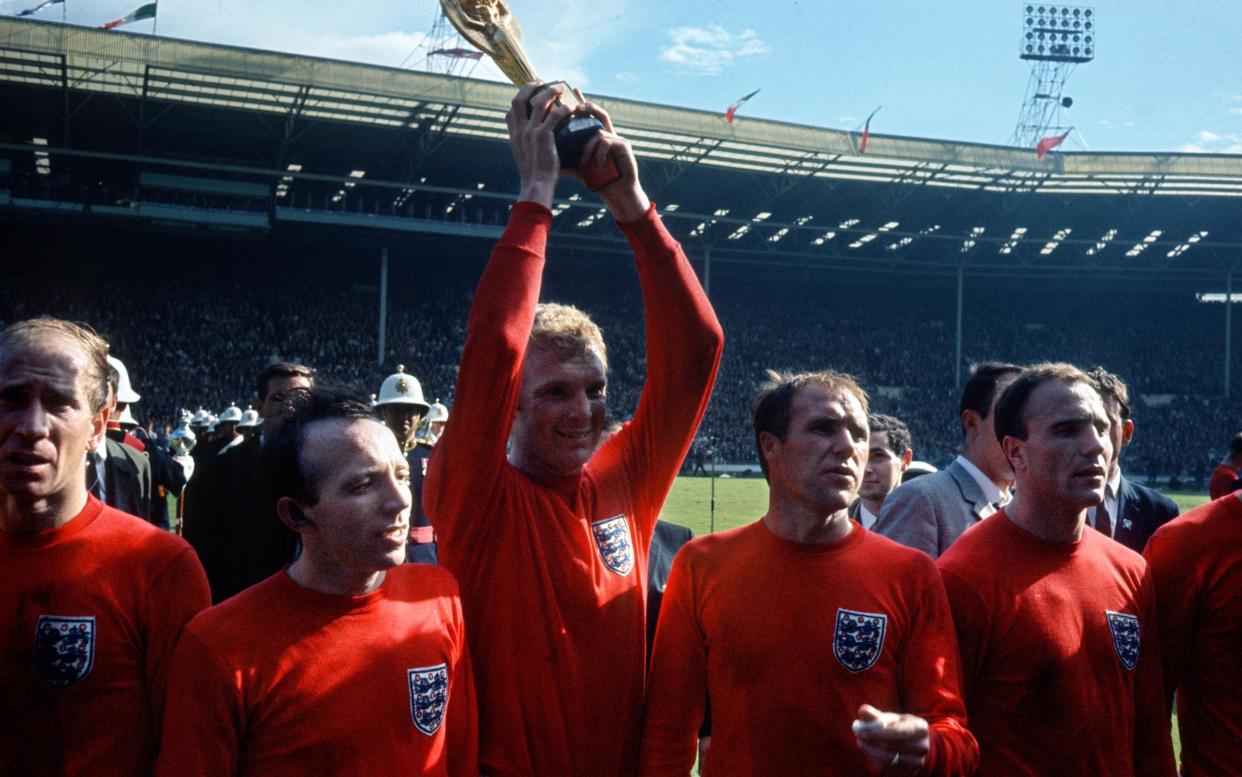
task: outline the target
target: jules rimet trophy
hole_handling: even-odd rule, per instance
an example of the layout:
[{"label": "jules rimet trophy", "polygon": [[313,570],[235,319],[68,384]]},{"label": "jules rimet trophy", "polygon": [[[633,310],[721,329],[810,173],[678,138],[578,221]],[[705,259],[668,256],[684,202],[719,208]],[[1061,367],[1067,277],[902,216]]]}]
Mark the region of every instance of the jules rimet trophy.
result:
[{"label": "jules rimet trophy", "polygon": [[[467,41],[489,56],[514,84],[520,86],[539,79],[522,46],[522,30],[505,0],[439,0],[446,18]],[[562,168],[578,168],[585,142],[604,128],[598,118],[587,113],[577,113],[566,118],[554,131],[556,146]],[[604,170],[579,170],[590,189],[595,190],[615,180],[620,176],[610,161]],[[578,101],[573,89],[565,89],[562,99]],[[565,82],[543,84],[542,89]]]}]

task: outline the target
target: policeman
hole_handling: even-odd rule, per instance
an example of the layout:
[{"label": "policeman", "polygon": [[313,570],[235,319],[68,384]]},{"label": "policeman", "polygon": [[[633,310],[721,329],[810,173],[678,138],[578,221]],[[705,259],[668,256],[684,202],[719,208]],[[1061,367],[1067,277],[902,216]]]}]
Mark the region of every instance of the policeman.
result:
[{"label": "policeman", "polygon": [[259,423],[260,419],[258,413],[251,404],[247,408],[241,415],[241,419],[237,427],[238,432],[246,439],[253,437],[258,433]]},{"label": "policeman", "polygon": [[430,407],[427,417],[426,429],[423,438],[429,445],[433,446],[441,435],[449,417],[448,408],[437,399]]},{"label": "policeman", "polygon": [[243,418],[243,414],[241,410],[236,404],[232,404],[221,413],[217,420],[216,431],[219,442],[219,448],[217,455],[222,454],[246,440],[237,430]]},{"label": "policeman", "polygon": [[434,531],[423,507],[422,486],[432,445],[416,438],[420,422],[430,409],[418,380],[405,372],[405,365],[398,365],[397,372],[384,379],[374,405],[385,424],[393,431],[410,465],[411,489],[414,501],[406,553],[407,562],[436,563],[436,545]]}]

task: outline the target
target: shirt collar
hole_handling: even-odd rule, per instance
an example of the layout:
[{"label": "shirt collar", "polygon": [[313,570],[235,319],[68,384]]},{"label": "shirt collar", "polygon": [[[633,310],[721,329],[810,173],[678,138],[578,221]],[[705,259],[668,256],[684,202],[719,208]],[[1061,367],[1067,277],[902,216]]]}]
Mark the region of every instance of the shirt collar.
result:
[{"label": "shirt collar", "polygon": [[1118,497],[1121,474],[1119,468],[1116,473],[1107,481],[1105,494],[1107,498],[1110,498],[1114,500]]},{"label": "shirt collar", "polygon": [[875,525],[877,518],[865,505],[860,499],[859,504],[859,522],[864,528],[869,530]]},{"label": "shirt collar", "polygon": [[956,462],[960,465],[970,474],[977,484],[988,502],[995,504],[1003,504],[1009,500],[1009,493],[1001,489],[975,465],[962,455],[957,455]]}]

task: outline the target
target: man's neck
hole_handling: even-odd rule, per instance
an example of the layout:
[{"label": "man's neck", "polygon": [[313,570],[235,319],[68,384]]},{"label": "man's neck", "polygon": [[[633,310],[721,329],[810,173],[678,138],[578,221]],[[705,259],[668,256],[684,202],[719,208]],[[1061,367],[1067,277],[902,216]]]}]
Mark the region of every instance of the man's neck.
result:
[{"label": "man's neck", "polygon": [[9,494],[0,495],[0,530],[13,534],[33,534],[53,530],[65,525],[80,513],[86,505],[87,495],[84,487],[79,491],[64,491],[36,500],[27,501],[15,499]]},{"label": "man's neck", "polygon": [[877,500],[862,498],[861,501],[862,505],[873,515],[878,517],[880,513],[884,499],[887,495],[886,496]]},{"label": "man's neck", "polygon": [[848,535],[852,529],[852,524],[848,517],[846,506],[833,513],[826,513],[804,504],[781,499],[774,494],[770,496],[768,512],[762,519],[769,530],[780,538],[801,544],[825,544],[837,541]]},{"label": "man's neck", "polygon": [[1019,488],[1014,498],[1005,508],[1005,514],[1011,522],[1019,528],[1043,540],[1068,543],[1077,542],[1082,536],[1088,510],[1082,506],[1077,508],[1066,505],[1038,505],[1022,499],[1022,492]]},{"label": "man's neck", "polygon": [[961,454],[963,458],[976,468],[1000,491],[1006,491],[1012,488],[1014,483],[1011,471],[1000,475],[990,470],[983,455],[967,450]]},{"label": "man's neck", "polygon": [[317,559],[310,550],[304,547],[302,555],[289,566],[288,573],[294,582],[306,588],[331,595],[346,597],[364,596],[377,590],[385,579],[386,571],[361,572],[343,567],[330,560]]}]

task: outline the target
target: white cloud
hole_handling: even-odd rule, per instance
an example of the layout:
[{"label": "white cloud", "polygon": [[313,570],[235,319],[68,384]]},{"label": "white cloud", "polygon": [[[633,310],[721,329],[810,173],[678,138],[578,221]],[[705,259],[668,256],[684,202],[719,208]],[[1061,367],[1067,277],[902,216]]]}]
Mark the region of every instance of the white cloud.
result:
[{"label": "white cloud", "polygon": [[700,75],[717,75],[741,58],[765,54],[770,50],[752,29],[745,29],[738,33],[731,33],[717,23],[704,27],[679,27],[668,32],[672,43],[663,47],[660,54],[661,59],[674,65],[687,72]]},{"label": "white cloud", "polygon": [[1219,133],[1208,130],[1201,130],[1195,134],[1195,141],[1182,145],[1178,150],[1182,152],[1195,153],[1234,154],[1242,153],[1242,133]]},{"label": "white cloud", "polygon": [[1133,121],[1126,120],[1122,121],[1116,121],[1108,119],[1101,119],[1097,122],[1106,129],[1129,129],[1134,128],[1135,124]]}]

